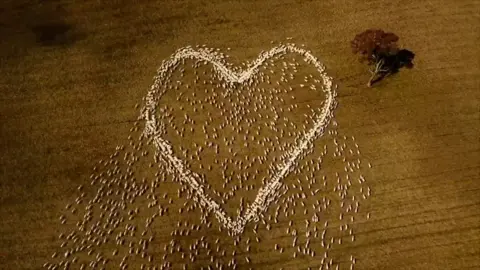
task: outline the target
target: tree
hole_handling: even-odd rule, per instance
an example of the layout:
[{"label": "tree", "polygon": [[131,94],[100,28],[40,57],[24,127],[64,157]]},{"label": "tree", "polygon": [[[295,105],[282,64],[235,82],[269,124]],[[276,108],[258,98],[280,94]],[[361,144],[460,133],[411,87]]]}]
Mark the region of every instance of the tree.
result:
[{"label": "tree", "polygon": [[351,43],[353,53],[360,54],[360,61],[362,62],[367,61],[367,64],[373,66],[370,70],[371,74],[372,74],[368,82],[368,87],[372,87],[372,84],[390,75],[398,72],[401,67],[413,68],[413,61],[415,54],[409,50],[403,49],[399,49],[396,42],[399,40],[398,36],[393,33],[388,33],[378,29],[369,29],[357,35]]}]

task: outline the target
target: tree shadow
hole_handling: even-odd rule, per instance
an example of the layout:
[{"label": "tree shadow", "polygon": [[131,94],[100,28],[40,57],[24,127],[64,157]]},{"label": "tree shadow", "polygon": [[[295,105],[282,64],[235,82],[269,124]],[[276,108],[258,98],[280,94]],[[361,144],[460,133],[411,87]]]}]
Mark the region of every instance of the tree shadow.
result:
[{"label": "tree shadow", "polygon": [[380,59],[382,62],[379,69],[374,71],[374,74],[367,85],[371,86],[387,77],[391,76],[399,72],[401,68],[405,67],[406,68],[410,69],[414,67],[413,60],[416,54],[406,49],[402,49],[394,54],[390,54],[380,55]]}]

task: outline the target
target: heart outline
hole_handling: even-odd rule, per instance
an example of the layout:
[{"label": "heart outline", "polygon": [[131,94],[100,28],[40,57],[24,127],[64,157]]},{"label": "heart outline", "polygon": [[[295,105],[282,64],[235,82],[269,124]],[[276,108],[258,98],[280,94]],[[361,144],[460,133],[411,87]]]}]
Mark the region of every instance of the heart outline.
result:
[{"label": "heart outline", "polygon": [[[325,130],[333,116],[333,112],[337,104],[335,99],[336,91],[332,87],[332,78],[325,73],[325,68],[319,60],[308,51],[291,44],[280,45],[260,54],[247,69],[240,72],[236,72],[226,67],[222,58],[204,49],[196,50],[190,47],[186,47],[177,51],[168,60],[164,60],[158,69],[152,86],[146,97],[146,103],[142,110],[141,118],[146,121],[144,135],[151,136],[154,144],[163,156],[176,170],[180,175],[180,180],[191,188],[195,193],[195,197],[201,205],[206,207],[214,213],[218,221],[235,235],[243,232],[247,223],[252,220],[258,220],[261,212],[265,211],[274,199],[283,179],[294,169],[293,165],[313,141],[322,136]],[[197,174],[184,168],[183,161],[174,155],[171,145],[161,137],[160,132],[155,115],[157,103],[163,94],[158,95],[158,91],[161,87],[164,72],[177,66],[181,60],[190,58],[205,61],[213,65],[216,72],[228,83],[243,83],[251,78],[258,72],[258,68],[267,60],[281,53],[294,53],[304,56],[305,62],[314,65],[322,78],[324,86],[323,91],[326,95],[326,100],[320,114],[316,118],[313,126],[298,143],[293,151],[287,151],[288,157],[285,163],[279,166],[274,176],[263,186],[259,189],[254,202],[250,204],[243,216],[238,216],[234,222],[217,202],[205,194],[204,187],[200,185],[195,178]]]}]

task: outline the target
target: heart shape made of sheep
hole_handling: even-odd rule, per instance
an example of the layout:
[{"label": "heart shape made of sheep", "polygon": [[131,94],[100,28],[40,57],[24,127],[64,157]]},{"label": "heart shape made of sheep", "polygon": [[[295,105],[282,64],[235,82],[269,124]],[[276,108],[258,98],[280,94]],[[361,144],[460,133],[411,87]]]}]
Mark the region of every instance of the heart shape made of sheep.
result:
[{"label": "heart shape made of sheep", "polygon": [[[335,99],[336,93],[332,86],[332,79],[325,73],[325,69],[321,62],[309,52],[292,44],[288,44],[275,47],[261,54],[256,60],[249,64],[247,69],[239,72],[229,69],[221,56],[206,49],[195,49],[188,47],[179,50],[168,59],[162,62],[154,83],[146,97],[146,104],[142,111],[142,118],[146,121],[144,134],[152,138],[154,144],[161,155],[169,162],[181,181],[194,191],[195,199],[203,206],[208,208],[216,217],[220,223],[234,234],[242,233],[247,223],[252,220],[258,220],[260,214],[267,209],[269,204],[273,201],[285,176],[293,170],[294,164],[314,140],[323,134],[333,114],[336,103]],[[316,115],[313,125],[296,144],[294,148],[287,152],[285,161],[277,167],[276,173],[259,189],[254,201],[247,209],[243,215],[238,216],[235,220],[228,216],[219,203],[206,193],[205,188],[198,179],[198,174],[188,169],[185,162],[174,154],[172,146],[162,135],[162,123],[156,118],[157,107],[162,95],[161,85],[166,83],[168,71],[175,68],[186,59],[195,59],[211,64],[218,76],[228,84],[249,84],[264,62],[278,54],[292,53],[302,56],[306,62],[314,67],[323,81],[322,90],[311,90],[315,91],[323,91],[326,98],[320,114]]]}]

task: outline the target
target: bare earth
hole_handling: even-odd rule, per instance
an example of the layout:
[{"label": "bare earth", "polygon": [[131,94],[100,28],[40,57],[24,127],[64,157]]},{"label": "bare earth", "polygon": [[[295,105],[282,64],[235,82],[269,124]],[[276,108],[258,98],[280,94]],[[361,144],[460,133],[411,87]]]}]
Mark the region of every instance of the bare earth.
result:
[{"label": "bare earth", "polygon": [[[308,49],[324,63],[338,87],[338,108],[335,114],[342,133],[354,135],[362,150],[362,156],[373,164],[367,181],[373,193],[362,209],[372,217],[354,223],[355,241],[332,249],[329,253],[353,255],[356,259],[355,269],[480,269],[480,16],[480,2],[463,0],[399,1],[198,1],[37,1],[30,2],[6,0],[0,6],[0,269],[40,269],[59,248],[60,216],[65,210],[65,206],[79,196],[78,185],[88,184],[92,169],[99,160],[108,160],[117,145],[128,144],[127,136],[139,114],[135,105],[140,103],[150,87],[158,66],[177,49],[189,45],[205,45],[220,49],[232,56],[230,60],[237,64],[255,59],[260,52],[271,48],[280,42],[293,42]],[[400,45],[416,53],[414,69],[401,71],[370,89],[365,86],[370,74],[351,52],[349,42],[357,33],[372,27],[394,32],[400,37]],[[238,263],[240,269],[302,269],[320,264],[321,257],[281,255],[271,247],[284,239],[272,237],[267,241],[256,243],[250,252],[251,264]],[[151,247],[160,263],[164,244],[171,241],[170,233],[182,215],[172,211],[167,222],[151,225],[159,232]],[[220,235],[215,224],[210,230],[202,232],[205,236]],[[208,265],[208,258],[196,262],[192,269]],[[111,264],[109,268],[117,269],[119,264]],[[109,253],[109,245],[100,248]],[[253,233],[247,230],[245,238]]]}]

